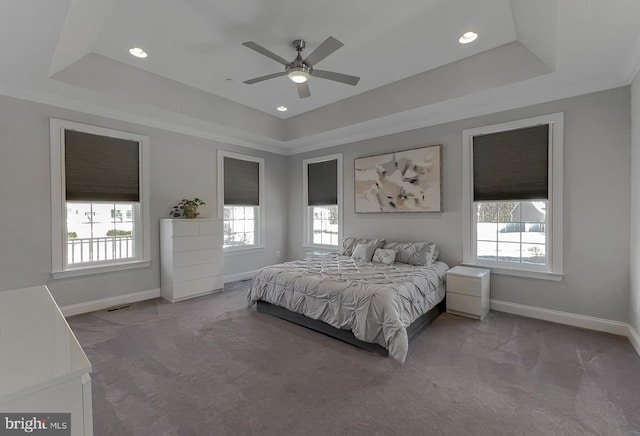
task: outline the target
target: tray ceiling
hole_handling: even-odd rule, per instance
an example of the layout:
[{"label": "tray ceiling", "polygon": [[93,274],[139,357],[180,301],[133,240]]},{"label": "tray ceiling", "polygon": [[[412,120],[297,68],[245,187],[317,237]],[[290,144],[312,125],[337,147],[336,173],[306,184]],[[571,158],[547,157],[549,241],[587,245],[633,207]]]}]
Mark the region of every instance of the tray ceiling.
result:
[{"label": "tray ceiling", "polygon": [[[402,0],[398,2],[375,0],[336,1],[242,0],[231,2],[204,0],[38,0],[30,2],[7,0],[0,7],[0,43],[6,60],[0,66],[0,89],[4,94],[99,112],[135,121],[250,146],[263,146],[285,154],[403,128],[412,128],[511,107],[627,84],[637,68],[640,7],[634,0],[591,1],[562,0]],[[307,40],[306,55],[330,35],[346,44],[316,67],[362,77],[356,87],[310,77],[311,98],[298,99],[295,85],[285,76],[250,86],[242,81],[282,70],[282,65],[240,45],[253,40],[288,60],[296,57],[290,41],[300,38]],[[459,45],[457,37],[470,29],[480,34],[475,43]],[[140,46],[150,55],[145,59],[132,58],[127,49]],[[275,111],[281,105],[288,107],[288,112]]]}]

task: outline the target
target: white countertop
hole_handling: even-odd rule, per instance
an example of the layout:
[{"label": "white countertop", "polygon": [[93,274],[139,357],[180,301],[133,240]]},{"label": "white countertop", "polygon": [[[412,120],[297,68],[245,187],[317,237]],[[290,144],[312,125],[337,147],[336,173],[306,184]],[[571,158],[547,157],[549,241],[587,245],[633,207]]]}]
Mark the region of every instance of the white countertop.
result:
[{"label": "white countertop", "polygon": [[91,372],[91,365],[46,286],[33,287],[7,291],[0,291],[0,404],[13,399]]}]

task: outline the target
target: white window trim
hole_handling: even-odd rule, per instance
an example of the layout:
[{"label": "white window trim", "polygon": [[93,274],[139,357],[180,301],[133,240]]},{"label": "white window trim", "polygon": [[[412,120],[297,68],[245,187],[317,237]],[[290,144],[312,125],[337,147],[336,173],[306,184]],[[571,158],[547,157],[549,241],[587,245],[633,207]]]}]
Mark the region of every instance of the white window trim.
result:
[{"label": "white window trim", "polygon": [[[556,113],[510,122],[463,130],[463,264],[471,266],[479,266],[491,268],[492,272],[498,274],[559,281],[563,276],[563,157],[564,113]],[[496,262],[484,261],[476,259],[476,229],[474,225],[474,219],[472,159],[472,140],[474,136],[535,126],[536,125],[549,124],[549,142],[551,146],[551,152],[549,156],[549,190],[547,222],[547,245],[549,249],[548,264],[543,268],[538,267],[524,268],[520,265],[510,264],[506,262]]]},{"label": "white window trim", "polygon": [[[303,208],[303,248],[312,249],[319,249],[332,252],[339,249],[343,233],[343,178],[342,153],[316,157],[303,160],[303,200],[302,204]],[[339,211],[338,216],[339,223],[338,236],[338,246],[318,244],[314,244],[310,238],[310,217],[308,211],[308,164],[337,160],[337,191],[338,207]]]},{"label": "white window trim", "polygon": [[[138,268],[148,267],[150,263],[150,223],[149,190],[150,183],[149,170],[149,137],[137,134],[59,119],[51,118],[50,123],[51,190],[52,206],[52,275],[54,279],[96,274]],[[135,141],[140,144],[140,226],[142,230],[140,238],[136,240],[136,247],[141,253],[135,260],[111,261],[107,263],[96,263],[69,268],[66,264],[66,213],[64,151],[64,130],[74,130],[92,134],[106,136]]]},{"label": "white window trim", "polygon": [[218,219],[224,220],[224,157],[255,162],[259,163],[259,210],[257,232],[254,245],[239,247],[228,247],[224,248],[225,255],[244,254],[255,252],[263,251],[265,247],[264,239],[265,231],[265,217],[266,215],[264,201],[265,169],[265,160],[258,157],[221,150],[217,150],[217,184],[218,188],[217,193]]}]

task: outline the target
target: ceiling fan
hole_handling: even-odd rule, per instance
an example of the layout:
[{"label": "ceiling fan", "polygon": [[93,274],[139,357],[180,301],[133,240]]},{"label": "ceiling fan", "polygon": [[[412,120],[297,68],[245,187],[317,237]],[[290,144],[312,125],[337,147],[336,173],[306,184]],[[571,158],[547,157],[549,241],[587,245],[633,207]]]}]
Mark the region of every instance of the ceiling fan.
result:
[{"label": "ceiling fan", "polygon": [[298,92],[299,98],[306,98],[310,96],[310,90],[307,82],[310,76],[317,77],[350,85],[355,86],[360,79],[359,77],[328,71],[314,69],[313,67],[319,62],[343,46],[344,44],[335,38],[330,36],[308,56],[304,59],[300,56],[305,47],[305,41],[300,39],[293,41],[292,45],[297,52],[296,58],[290,62],[258,44],[252,41],[241,44],[276,61],[285,66],[285,71],[262,76],[244,81],[245,84],[252,84],[278,77],[288,75],[289,79],[296,83]]}]

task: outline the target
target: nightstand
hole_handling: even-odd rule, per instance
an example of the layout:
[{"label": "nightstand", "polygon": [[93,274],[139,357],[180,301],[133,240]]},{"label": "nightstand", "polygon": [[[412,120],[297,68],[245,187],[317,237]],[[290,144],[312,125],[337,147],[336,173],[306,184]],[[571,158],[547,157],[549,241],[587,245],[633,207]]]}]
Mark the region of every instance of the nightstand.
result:
[{"label": "nightstand", "polygon": [[488,312],[490,307],[490,270],[478,268],[461,266],[457,266],[447,271],[446,290],[447,290],[446,301],[447,312],[450,313],[482,320]]}]

